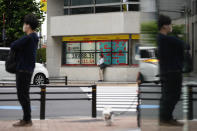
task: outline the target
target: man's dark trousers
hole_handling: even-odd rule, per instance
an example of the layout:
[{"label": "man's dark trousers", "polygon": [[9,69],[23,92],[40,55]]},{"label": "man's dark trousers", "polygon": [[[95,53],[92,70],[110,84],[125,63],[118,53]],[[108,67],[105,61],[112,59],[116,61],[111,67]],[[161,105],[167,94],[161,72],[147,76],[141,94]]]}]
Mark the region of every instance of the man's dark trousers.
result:
[{"label": "man's dark trousers", "polygon": [[160,104],[160,121],[168,121],[174,119],[173,116],[173,110],[175,109],[175,105],[176,105],[180,98],[181,93],[182,81],[182,73],[179,71],[175,72],[169,72],[164,75],[161,76],[162,88],[162,94]]},{"label": "man's dark trousers", "polygon": [[18,99],[22,107],[24,115],[23,116],[23,120],[28,121],[32,120],[31,119],[31,106],[29,93],[31,80],[32,74],[33,73],[28,72],[20,71],[16,73],[16,79],[17,93]]}]

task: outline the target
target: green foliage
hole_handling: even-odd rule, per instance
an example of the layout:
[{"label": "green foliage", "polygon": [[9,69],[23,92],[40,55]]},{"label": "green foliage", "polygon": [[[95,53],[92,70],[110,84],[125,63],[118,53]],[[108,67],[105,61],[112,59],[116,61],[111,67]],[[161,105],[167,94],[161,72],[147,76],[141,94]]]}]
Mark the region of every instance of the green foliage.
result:
[{"label": "green foliage", "polygon": [[158,30],[157,23],[153,21],[149,22],[143,23],[141,25],[141,33],[146,34],[157,34],[158,32]]},{"label": "green foliage", "polygon": [[185,30],[185,25],[173,25],[173,30],[171,34],[169,35],[174,36],[175,36],[185,41],[186,39],[185,33],[183,32],[185,32],[184,28]]},{"label": "green foliage", "polygon": [[39,63],[45,63],[46,61],[46,48],[41,48],[37,50],[37,56],[36,61]]},{"label": "green foliage", "polygon": [[12,42],[24,35],[24,34],[22,31],[23,22],[24,16],[30,13],[31,13],[35,14],[40,21],[40,23],[41,25],[44,20],[44,12],[39,9],[44,5],[41,5],[34,0],[0,0],[0,40],[2,43],[2,38],[3,20],[3,13],[5,14],[5,18],[6,22],[5,26],[6,32],[6,46],[9,46],[11,42]]},{"label": "green foliage", "polygon": [[[158,32],[158,30],[157,23],[155,21],[151,21],[151,22],[142,23],[141,26],[141,33],[143,36],[142,36],[142,40],[147,43],[151,43],[152,45],[156,45],[157,42],[156,41],[157,36]],[[173,29],[172,33],[169,34],[169,35],[178,37],[183,40],[185,40],[184,27],[184,25],[173,25]],[[145,36],[144,39],[143,37],[144,36]]]},{"label": "green foliage", "polygon": [[141,29],[142,39],[144,42],[149,43],[153,45],[156,45],[156,37],[158,33],[158,28],[156,22],[152,21],[150,22],[142,23],[141,25]]}]

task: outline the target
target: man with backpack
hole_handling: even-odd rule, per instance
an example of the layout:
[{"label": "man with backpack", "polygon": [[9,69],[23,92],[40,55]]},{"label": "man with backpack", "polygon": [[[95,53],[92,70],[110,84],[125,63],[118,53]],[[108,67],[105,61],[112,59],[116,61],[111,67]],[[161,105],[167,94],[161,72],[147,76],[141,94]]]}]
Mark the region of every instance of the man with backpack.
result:
[{"label": "man with backpack", "polygon": [[36,53],[39,39],[35,31],[39,24],[38,20],[35,15],[31,14],[27,15],[26,15],[24,19],[23,32],[27,34],[26,35],[15,41],[11,44],[11,50],[15,52],[16,52],[16,78],[17,96],[19,101],[22,107],[23,113],[23,119],[12,125],[15,127],[28,126],[32,126],[31,113],[31,108],[29,92],[32,75],[35,67],[36,57]]}]

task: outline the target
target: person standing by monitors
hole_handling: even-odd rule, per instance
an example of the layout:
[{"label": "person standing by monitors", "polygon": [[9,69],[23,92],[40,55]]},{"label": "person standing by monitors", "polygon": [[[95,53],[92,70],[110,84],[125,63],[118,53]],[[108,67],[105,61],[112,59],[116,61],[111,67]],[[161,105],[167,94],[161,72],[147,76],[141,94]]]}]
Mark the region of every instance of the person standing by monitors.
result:
[{"label": "person standing by monitors", "polygon": [[99,67],[99,75],[100,81],[99,79],[100,82],[104,81],[104,69],[106,68],[106,64],[104,62],[104,55],[102,54],[100,54],[100,56],[99,60],[97,64]]}]

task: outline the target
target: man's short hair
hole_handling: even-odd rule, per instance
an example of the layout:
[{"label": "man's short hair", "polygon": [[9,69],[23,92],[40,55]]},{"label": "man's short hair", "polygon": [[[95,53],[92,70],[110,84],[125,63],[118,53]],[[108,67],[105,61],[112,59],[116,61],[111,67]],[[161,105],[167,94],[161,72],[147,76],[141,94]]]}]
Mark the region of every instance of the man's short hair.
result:
[{"label": "man's short hair", "polygon": [[169,16],[161,15],[160,15],[158,19],[158,27],[159,31],[164,25],[170,25],[171,23],[171,18]]},{"label": "man's short hair", "polygon": [[37,18],[34,14],[29,14],[27,15],[26,15],[24,19],[24,23],[30,25],[30,26],[32,30],[36,30],[37,26],[38,28],[39,22]]}]

